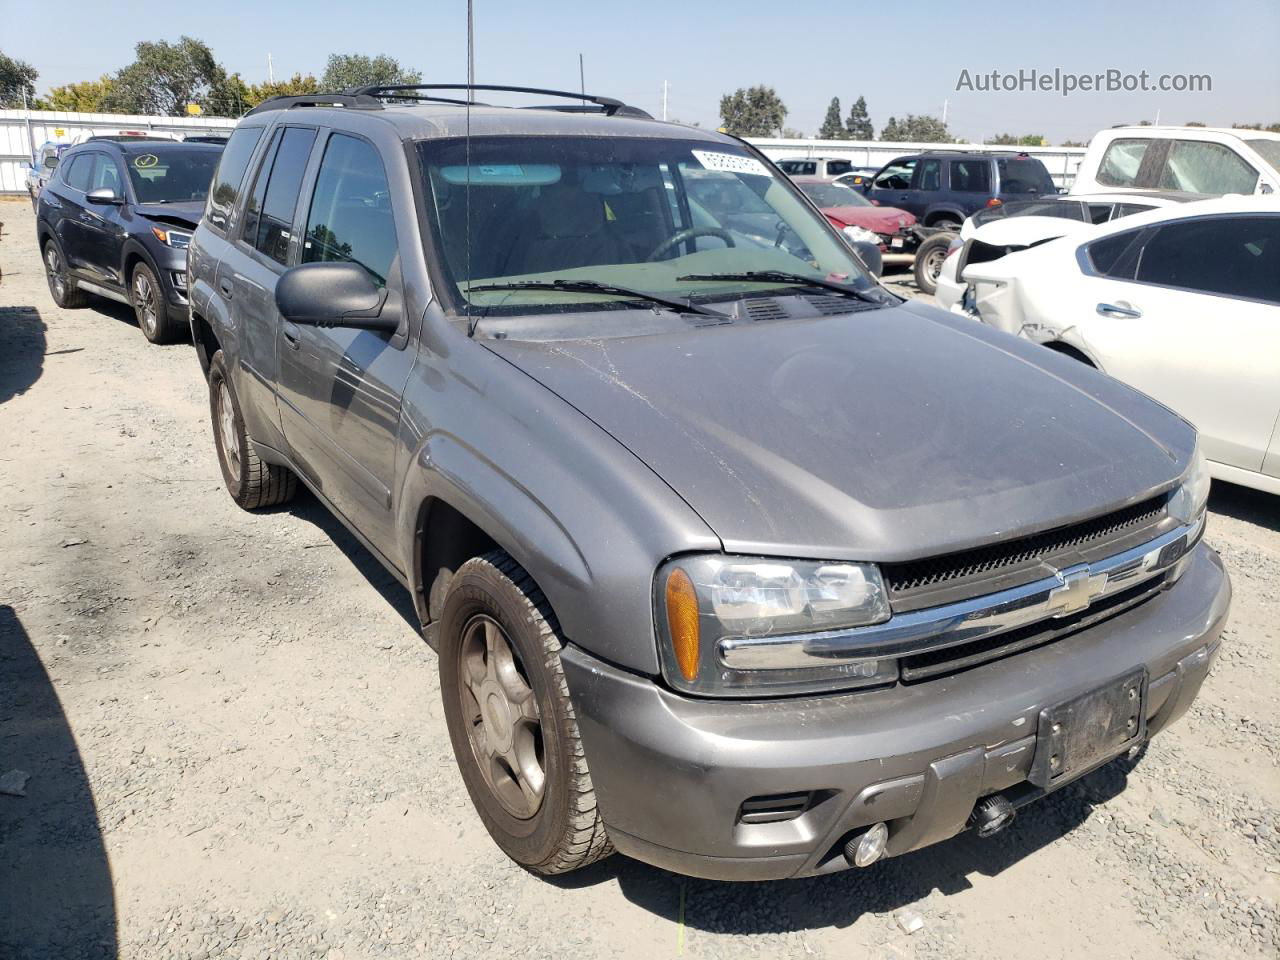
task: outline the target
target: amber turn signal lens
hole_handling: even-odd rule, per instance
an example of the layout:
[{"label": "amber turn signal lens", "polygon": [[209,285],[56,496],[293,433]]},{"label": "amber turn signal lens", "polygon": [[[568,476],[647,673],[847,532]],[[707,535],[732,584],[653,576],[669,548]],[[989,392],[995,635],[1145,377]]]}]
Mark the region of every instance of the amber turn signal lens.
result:
[{"label": "amber turn signal lens", "polygon": [[700,631],[696,591],[688,574],[677,568],[668,575],[665,589],[666,609],[669,634],[680,671],[686,681],[692,682],[697,678],[699,667]]}]

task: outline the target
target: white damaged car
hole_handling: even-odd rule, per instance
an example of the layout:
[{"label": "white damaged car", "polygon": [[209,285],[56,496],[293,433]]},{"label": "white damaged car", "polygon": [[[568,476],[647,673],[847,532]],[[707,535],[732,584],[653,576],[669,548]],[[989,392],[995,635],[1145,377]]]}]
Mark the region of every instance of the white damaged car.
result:
[{"label": "white damaged car", "polygon": [[[1156,398],[1193,422],[1200,430],[1213,477],[1280,494],[1280,197],[1256,196],[1207,200],[1140,213],[1098,226],[1054,218],[1024,217],[997,222],[979,229],[969,241],[958,308],[976,315],[985,323],[1044,344],[1098,368]],[[994,247],[1022,245],[1022,249],[974,263],[973,244],[980,242]]]}]

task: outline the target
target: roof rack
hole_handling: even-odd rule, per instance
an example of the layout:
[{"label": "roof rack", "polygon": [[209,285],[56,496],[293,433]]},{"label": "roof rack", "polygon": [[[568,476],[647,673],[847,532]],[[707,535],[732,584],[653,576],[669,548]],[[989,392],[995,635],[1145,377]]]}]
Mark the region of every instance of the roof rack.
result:
[{"label": "roof rack", "polygon": [[244,116],[249,116],[268,111],[290,109],[297,107],[331,107],[336,106],[350,109],[383,110],[383,103],[375,97],[363,95],[359,93],[343,92],[345,93],[322,93],[302,95],[280,95],[269,98],[246,112]]},{"label": "roof rack", "polygon": [[547,109],[565,112],[591,112],[596,108],[608,116],[621,115],[651,119],[651,114],[614,98],[576,92],[516,86],[480,84],[396,84],[392,85],[367,85],[344,91],[349,96],[395,99],[417,99],[466,105],[486,105],[475,101],[446,99],[428,96],[412,97],[399,97],[402,92],[411,94],[421,91],[450,90],[519,93],[562,98],[580,102],[577,104],[555,105],[536,105],[522,109]]},{"label": "roof rack", "polygon": [[125,143],[136,141],[175,142],[172,137],[154,135],[142,133],[127,133],[112,135],[91,135],[81,142],[98,141],[118,142]]}]

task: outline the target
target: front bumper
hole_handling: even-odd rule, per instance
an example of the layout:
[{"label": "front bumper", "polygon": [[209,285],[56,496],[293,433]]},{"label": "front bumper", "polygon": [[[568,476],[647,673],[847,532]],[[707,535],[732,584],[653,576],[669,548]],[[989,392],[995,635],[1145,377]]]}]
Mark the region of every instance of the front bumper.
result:
[{"label": "front bumper", "polygon": [[[887,856],[897,856],[961,833],[978,798],[1001,791],[1020,805],[1044,794],[1030,784],[1040,713],[1141,667],[1147,671],[1146,732],[1151,737],[1183,714],[1195,697],[1216,654],[1230,599],[1230,583],[1216,553],[1201,543],[1177,583],[1135,608],[1041,647],[928,682],[824,697],[759,701],[706,701],[679,696],[649,680],[615,668],[572,646],[561,654],[603,817],[615,846],[623,853],[680,873],[725,880],[764,880],[831,872],[848,866],[840,851],[847,837],[878,821],[891,826]],[[743,822],[744,801],[808,795],[802,814],[771,822]]]}]

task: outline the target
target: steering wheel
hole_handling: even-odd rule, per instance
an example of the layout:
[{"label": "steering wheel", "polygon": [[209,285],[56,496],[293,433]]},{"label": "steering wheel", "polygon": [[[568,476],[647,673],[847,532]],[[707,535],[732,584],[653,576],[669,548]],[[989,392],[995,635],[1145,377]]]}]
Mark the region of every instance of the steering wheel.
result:
[{"label": "steering wheel", "polygon": [[729,247],[734,247],[735,243],[731,234],[725,229],[713,227],[690,227],[677,232],[659,244],[647,257],[647,262],[656,260],[673,248],[686,241],[703,236],[714,236],[722,240]]}]

